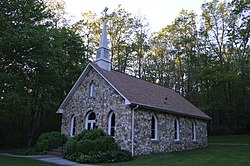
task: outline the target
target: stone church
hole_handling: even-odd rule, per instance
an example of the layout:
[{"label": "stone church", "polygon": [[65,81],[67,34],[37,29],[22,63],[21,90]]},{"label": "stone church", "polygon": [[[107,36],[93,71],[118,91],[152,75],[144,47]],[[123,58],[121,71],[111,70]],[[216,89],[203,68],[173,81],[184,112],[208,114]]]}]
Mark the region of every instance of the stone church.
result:
[{"label": "stone church", "polygon": [[101,38],[99,47],[96,53],[96,61],[88,64],[56,112],[62,114],[61,133],[72,138],[84,130],[90,130],[94,128],[101,128],[107,133],[114,137],[122,149],[129,150],[134,155],[139,155],[151,153],[166,152],[175,151],[207,146],[207,121],[211,118],[204,113],[173,90],[137,78],[111,69],[111,65],[106,32],[106,9],[105,14]]}]

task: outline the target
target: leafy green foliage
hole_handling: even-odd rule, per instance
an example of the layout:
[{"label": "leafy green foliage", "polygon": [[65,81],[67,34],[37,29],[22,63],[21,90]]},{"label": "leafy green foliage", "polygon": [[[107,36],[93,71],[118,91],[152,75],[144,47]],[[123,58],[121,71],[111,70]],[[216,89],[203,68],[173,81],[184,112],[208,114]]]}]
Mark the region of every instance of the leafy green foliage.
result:
[{"label": "leafy green foliage", "polygon": [[130,153],[130,152],[122,150],[119,149],[118,145],[115,141],[112,136],[106,134],[100,129],[92,129],[94,130],[85,131],[81,133],[75,137],[68,140],[66,144],[67,153],[66,156],[67,159],[81,163],[95,163],[112,162],[127,161],[131,159],[132,157]]},{"label": "leafy green foliage", "polygon": [[[201,20],[197,20],[196,14],[192,11],[182,10],[173,22],[160,30],[149,35],[148,30],[149,26],[145,18],[133,15],[120,6],[109,14],[107,21],[107,30],[109,39],[113,69],[125,72],[172,89],[190,101],[213,118],[212,122],[208,124],[210,134],[249,133],[250,129],[250,99],[250,92],[249,88],[250,82],[250,65],[249,60],[250,51],[249,42],[250,36],[249,1],[241,0],[232,0],[232,2],[216,1],[203,3]],[[65,17],[64,4],[53,1],[47,4],[42,0],[0,0],[0,7],[0,134],[0,147],[14,147],[28,145],[32,145],[41,133],[60,129],[60,117],[55,115],[55,111],[82,71],[88,61],[93,59],[100,35],[102,19],[96,18],[96,14],[90,12],[83,14],[82,20],[70,27]]]},{"label": "leafy green foliage", "polygon": [[38,152],[44,152],[44,151],[46,152],[54,148],[56,148],[64,143],[65,138],[66,137],[60,134],[62,133],[55,131],[53,132],[43,133],[38,139],[36,144],[35,145],[35,150]]},{"label": "leafy green foliage", "polygon": [[70,154],[74,152],[80,152],[83,154],[88,154],[92,152],[103,152],[111,150],[118,150],[118,146],[113,137],[104,133],[101,129],[92,129],[94,130],[85,131],[76,136],[76,137],[69,139],[66,144],[67,154]]},{"label": "leafy green foliage", "polygon": [[88,155],[81,154],[76,160],[76,162],[81,163],[108,163],[119,162],[123,162],[131,160],[132,158],[131,154],[127,151],[121,150],[117,150],[115,151],[109,151],[103,152],[91,153]]},{"label": "leafy green foliage", "polygon": [[79,75],[86,64],[85,51],[81,37],[68,26],[55,26],[53,20],[62,19],[63,15],[54,15],[52,11],[43,0],[12,0],[4,0],[0,2],[0,70],[0,117],[1,147],[32,145],[37,136],[46,131],[59,130],[60,126],[60,117],[54,113],[65,94],[70,88]]}]

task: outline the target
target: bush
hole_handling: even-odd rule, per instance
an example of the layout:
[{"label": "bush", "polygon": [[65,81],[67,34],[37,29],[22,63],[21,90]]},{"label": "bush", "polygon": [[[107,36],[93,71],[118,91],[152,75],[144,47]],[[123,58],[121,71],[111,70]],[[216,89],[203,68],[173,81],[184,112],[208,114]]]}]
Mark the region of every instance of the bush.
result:
[{"label": "bush", "polygon": [[75,139],[68,139],[68,141],[66,143],[66,148],[67,154],[74,154],[72,153],[76,152],[77,142]]},{"label": "bush", "polygon": [[104,136],[108,136],[108,135],[104,133],[102,129],[92,129],[94,130],[90,130],[82,132],[80,134],[75,137],[75,138],[77,141],[82,140],[95,140],[100,138]]},{"label": "bush", "polygon": [[132,159],[132,157],[129,151],[121,150],[117,150],[115,151],[109,151],[105,152],[91,153],[89,155],[81,154],[76,160],[76,162],[81,163],[104,163],[119,162],[123,162],[128,161]]},{"label": "bush", "polygon": [[129,151],[125,151],[120,149],[118,145],[115,141],[113,137],[104,133],[101,129],[92,129],[94,130],[85,131],[81,133],[75,137],[68,140],[66,144],[66,149],[67,153],[65,157],[66,158],[70,160],[75,161],[79,163],[97,163],[116,162],[127,161],[132,159],[132,157]]},{"label": "bush", "polygon": [[64,143],[65,139],[65,137],[64,136],[60,134],[60,132],[55,131],[53,132],[43,133],[38,139],[36,144],[35,145],[35,150],[38,152],[46,152],[54,148],[56,148]]},{"label": "bush", "polygon": [[117,150],[119,149],[117,144],[113,138],[110,136],[106,135],[99,138],[100,139],[90,140],[82,140],[78,141],[76,147],[76,151],[81,152],[84,154],[89,154],[91,152],[103,152],[111,150]]},{"label": "bush", "polygon": [[92,129],[94,130],[86,131],[85,131],[76,136],[76,137],[69,139],[66,144],[67,154],[71,154],[77,151],[87,155],[88,154],[91,152],[105,152],[111,150],[119,150],[118,145],[115,141],[113,137],[104,133],[101,129]]},{"label": "bush", "polygon": [[66,154],[65,158],[72,161],[76,162],[78,158],[83,154],[79,152],[75,152],[71,154]]}]

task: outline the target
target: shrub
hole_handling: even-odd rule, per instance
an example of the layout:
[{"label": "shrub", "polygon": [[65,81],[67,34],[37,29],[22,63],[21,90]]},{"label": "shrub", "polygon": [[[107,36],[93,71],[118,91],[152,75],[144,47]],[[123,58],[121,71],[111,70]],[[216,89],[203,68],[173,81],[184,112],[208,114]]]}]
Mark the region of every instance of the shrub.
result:
[{"label": "shrub", "polygon": [[102,129],[92,129],[94,130],[90,130],[82,132],[74,138],[78,141],[81,140],[95,140],[100,138],[104,136],[106,136],[108,135],[104,133]]},{"label": "shrub", "polygon": [[67,154],[73,154],[75,151],[76,153],[77,141],[74,139],[71,138],[67,140],[69,141],[66,142],[66,148]]},{"label": "shrub", "polygon": [[72,161],[76,162],[79,157],[80,157],[82,153],[78,152],[75,152],[71,154],[66,154],[65,158]]},{"label": "shrub", "polygon": [[[118,150],[118,146],[114,139],[110,136],[106,135],[99,138],[100,139],[92,140],[81,140],[77,142],[76,147],[76,151],[81,152],[84,154],[89,154],[91,152],[103,152],[111,150]],[[73,146],[75,146],[74,144]]]},{"label": "shrub", "polygon": [[120,149],[118,145],[115,141],[113,137],[104,133],[101,129],[92,129],[94,130],[84,131],[78,135],[73,138],[69,139],[66,144],[66,149],[67,153],[65,157],[66,158],[70,160],[75,161],[79,163],[97,163],[116,162],[127,161],[132,159],[132,157],[129,151],[125,151]]},{"label": "shrub", "polygon": [[53,132],[43,133],[38,139],[36,144],[35,145],[35,150],[38,152],[43,152],[48,151],[59,146],[63,144],[65,139],[63,135],[60,134],[60,132],[54,131]]},{"label": "shrub", "polygon": [[95,153],[91,153],[87,155],[83,154],[80,155],[76,160],[76,162],[81,163],[104,163],[119,162],[123,162],[128,161],[132,159],[132,157],[129,151],[121,150],[117,150],[115,151],[99,152]]},{"label": "shrub", "polygon": [[67,154],[70,154],[76,152],[76,151],[86,155],[90,153],[91,152],[103,152],[111,150],[119,150],[118,145],[115,141],[113,137],[104,133],[101,129],[92,129],[94,130],[86,131],[85,131],[76,136],[76,137],[69,139],[66,144]]}]

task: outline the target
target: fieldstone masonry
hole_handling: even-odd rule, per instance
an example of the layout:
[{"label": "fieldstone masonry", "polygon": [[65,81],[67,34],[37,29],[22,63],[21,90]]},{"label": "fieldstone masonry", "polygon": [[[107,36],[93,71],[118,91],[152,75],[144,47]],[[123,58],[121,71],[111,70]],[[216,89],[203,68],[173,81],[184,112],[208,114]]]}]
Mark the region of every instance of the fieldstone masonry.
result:
[{"label": "fieldstone masonry", "polygon": [[[71,120],[73,114],[76,118],[76,132],[78,135],[81,131],[85,130],[86,116],[92,110],[96,115],[96,124],[98,128],[102,128],[105,132],[108,132],[108,120],[109,114],[113,111],[115,114],[115,135],[114,137],[120,145],[122,149],[131,149],[131,110],[129,106],[125,106],[125,102],[123,98],[94,70],[90,70],[83,81],[74,94],[66,106],[64,112],[62,116],[62,124],[61,129],[62,133],[66,135],[66,136],[70,136]],[[93,97],[89,97],[89,90],[91,81],[95,82],[94,83],[94,93]]]},{"label": "fieldstone masonry", "polygon": [[[177,116],[161,112],[157,112],[146,110],[136,110],[135,113],[135,154],[138,155],[152,153],[164,152],[177,151],[207,146],[207,130],[206,121],[202,120],[195,119],[196,125],[196,139],[195,143],[192,139],[192,123],[194,119],[192,118]],[[158,124],[157,140],[151,140],[151,119],[154,114],[157,118]],[[178,118],[180,125],[180,130],[179,141],[175,143],[174,136],[174,122],[175,118]]]},{"label": "fieldstone masonry", "polygon": [[[70,136],[71,122],[72,115],[76,117],[76,134],[78,134],[85,129],[86,115],[92,110],[96,115],[96,125],[101,128],[106,132],[108,132],[108,120],[109,114],[113,111],[115,114],[115,134],[114,138],[118,142],[122,149],[126,149],[131,151],[132,115],[132,108],[125,105],[125,101],[95,70],[91,69],[86,76],[66,106],[62,116],[62,121],[61,132],[67,136]],[[134,149],[135,155],[139,155],[151,153],[175,151],[207,146],[207,124],[205,120],[195,119],[182,116],[177,116],[167,113],[141,109],[140,108],[135,110],[134,141]],[[150,133],[151,135],[151,121],[152,115],[156,115],[158,124],[158,140],[151,140]],[[174,122],[175,118],[178,118],[180,123],[180,141],[176,142],[174,140]],[[194,143],[192,140],[192,121],[195,120],[197,127],[196,133],[197,139]],[[89,97],[89,92],[90,84],[93,80],[94,84],[94,93],[93,97]]]}]

